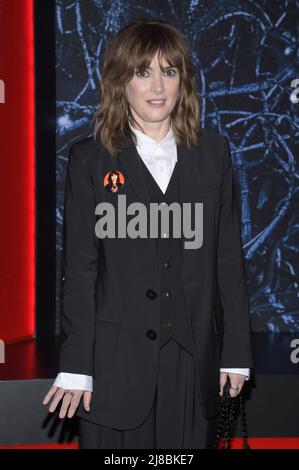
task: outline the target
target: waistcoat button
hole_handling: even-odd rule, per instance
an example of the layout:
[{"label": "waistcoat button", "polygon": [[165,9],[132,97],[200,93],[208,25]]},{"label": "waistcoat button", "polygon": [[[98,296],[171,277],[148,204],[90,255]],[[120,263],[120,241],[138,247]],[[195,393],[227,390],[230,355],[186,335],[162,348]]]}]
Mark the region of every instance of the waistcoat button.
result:
[{"label": "waistcoat button", "polygon": [[146,333],[147,337],[148,337],[153,340],[156,339],[157,335],[157,334],[154,330],[150,329],[149,330],[148,329]]},{"label": "waistcoat button", "polygon": [[158,294],[157,293],[157,292],[152,289],[150,289],[146,291],[146,296],[150,298],[152,300],[156,298]]}]

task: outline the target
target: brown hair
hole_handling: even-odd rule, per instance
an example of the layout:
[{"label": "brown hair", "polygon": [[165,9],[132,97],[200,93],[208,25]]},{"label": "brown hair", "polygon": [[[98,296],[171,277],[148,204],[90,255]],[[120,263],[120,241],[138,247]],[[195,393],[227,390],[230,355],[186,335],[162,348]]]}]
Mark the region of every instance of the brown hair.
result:
[{"label": "brown hair", "polygon": [[93,119],[95,122],[93,134],[94,141],[100,136],[101,142],[113,156],[121,150],[117,147],[123,137],[131,137],[136,146],[137,142],[134,132],[130,129],[129,122],[134,121],[125,93],[125,86],[133,77],[136,69],[142,72],[149,66],[156,52],[158,52],[160,68],[162,69],[161,56],[165,57],[171,67],[177,67],[180,73],[180,80],[179,97],[170,117],[170,122],[177,143],[185,138],[189,149],[192,144],[197,144],[199,125],[199,105],[197,95],[197,85],[195,79],[195,70],[189,54],[186,40],[182,33],[172,25],[164,21],[141,19],[129,23],[114,36],[105,51],[102,70],[102,76],[100,80],[100,103]]}]

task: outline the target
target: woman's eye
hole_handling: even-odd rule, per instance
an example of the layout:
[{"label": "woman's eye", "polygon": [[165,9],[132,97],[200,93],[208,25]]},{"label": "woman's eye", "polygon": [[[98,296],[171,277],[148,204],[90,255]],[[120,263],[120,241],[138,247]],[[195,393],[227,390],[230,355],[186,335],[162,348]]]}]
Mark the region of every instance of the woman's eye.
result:
[{"label": "woman's eye", "polygon": [[173,73],[169,76],[174,76],[176,74],[176,70],[174,69],[168,69],[167,72],[171,72]]},{"label": "woman's eye", "polygon": [[139,74],[143,74],[146,72],[144,71],[137,71],[136,74],[138,76],[143,76],[141,75]]},{"label": "woman's eye", "polygon": [[[165,75],[166,74],[169,76],[175,76],[176,74],[176,70],[174,69],[169,69],[165,71]],[[136,75],[139,76],[145,76],[140,74],[143,74],[147,71],[136,71]]]}]

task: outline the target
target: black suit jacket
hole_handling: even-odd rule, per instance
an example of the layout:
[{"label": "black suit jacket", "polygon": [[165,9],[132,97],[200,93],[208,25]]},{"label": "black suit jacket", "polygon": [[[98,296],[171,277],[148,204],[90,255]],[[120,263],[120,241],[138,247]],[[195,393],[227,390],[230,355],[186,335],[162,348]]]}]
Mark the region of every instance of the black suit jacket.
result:
[{"label": "black suit jacket", "polygon": [[[159,271],[156,238],[97,238],[94,227],[100,216],[95,214],[95,207],[101,202],[113,203],[117,215],[117,202],[119,194],[125,194],[127,207],[132,202],[150,203],[146,184],[135,145],[131,139],[124,139],[121,152],[115,158],[99,143],[89,137],[71,145],[65,190],[63,271],[63,304],[61,322],[65,336],[60,349],[60,371],[81,374],[92,375],[94,387],[90,412],[84,412],[82,401],[76,414],[91,421],[119,429],[130,429],[140,424],[149,411],[154,399],[158,369],[159,348]],[[248,296],[240,230],[240,222],[233,175],[233,170],[228,140],[213,130],[201,129],[199,143],[190,150],[184,141],[177,145],[179,172],[180,202],[203,202],[203,245],[197,249],[185,249],[183,235],[181,265],[184,288],[188,303],[188,314],[191,318],[194,354],[198,377],[198,389],[203,411],[207,418],[215,417],[219,408],[219,367],[253,367]],[[112,170],[121,170],[126,182],[117,194],[105,190],[103,182],[105,174]],[[158,296],[154,299],[145,294],[150,289],[158,292]],[[149,334],[150,330],[156,331],[157,335]]]}]

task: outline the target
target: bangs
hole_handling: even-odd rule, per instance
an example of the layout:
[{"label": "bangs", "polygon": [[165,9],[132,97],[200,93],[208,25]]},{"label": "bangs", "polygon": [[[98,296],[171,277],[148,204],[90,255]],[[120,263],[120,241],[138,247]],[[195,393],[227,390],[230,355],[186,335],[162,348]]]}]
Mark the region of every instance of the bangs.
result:
[{"label": "bangs", "polygon": [[143,72],[149,67],[156,53],[158,52],[158,59],[161,70],[165,69],[162,62],[163,58],[166,62],[165,67],[176,67],[180,72],[183,68],[181,50],[176,43],[173,38],[169,38],[159,30],[157,31],[153,31],[152,34],[146,34],[134,39],[129,55],[129,59],[127,63],[127,71],[130,76],[133,75],[136,70]]}]

